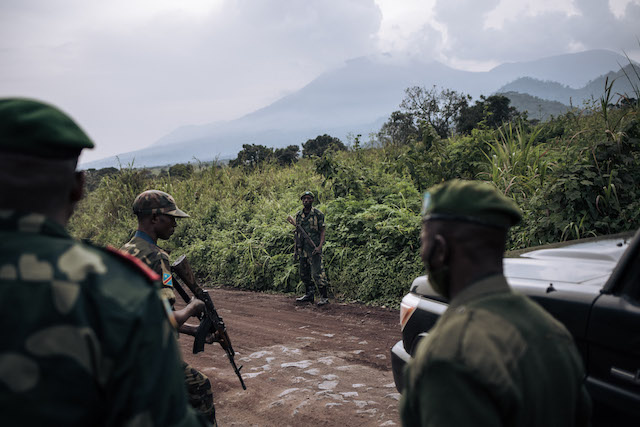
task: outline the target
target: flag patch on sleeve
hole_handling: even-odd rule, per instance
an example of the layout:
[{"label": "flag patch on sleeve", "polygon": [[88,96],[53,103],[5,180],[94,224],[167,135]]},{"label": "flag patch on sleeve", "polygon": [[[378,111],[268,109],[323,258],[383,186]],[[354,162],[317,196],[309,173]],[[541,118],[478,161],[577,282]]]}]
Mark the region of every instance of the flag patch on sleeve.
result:
[{"label": "flag patch on sleeve", "polygon": [[163,278],[162,283],[163,281],[163,286],[167,286],[171,287],[173,286],[172,279],[172,275],[169,273],[163,273]]}]

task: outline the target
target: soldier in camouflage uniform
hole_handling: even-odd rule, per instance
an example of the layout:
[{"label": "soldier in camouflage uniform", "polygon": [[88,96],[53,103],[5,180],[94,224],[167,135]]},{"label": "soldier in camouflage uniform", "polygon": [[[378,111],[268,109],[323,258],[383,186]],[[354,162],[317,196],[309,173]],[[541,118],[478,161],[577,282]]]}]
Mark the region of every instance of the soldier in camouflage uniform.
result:
[{"label": "soldier in camouflage uniform", "polygon": [[[301,199],[304,208],[296,214],[296,225],[299,225],[307,233],[308,238],[302,233],[296,231],[295,237],[296,245],[296,254],[299,258],[300,275],[306,290],[305,295],[296,299],[297,302],[306,303],[313,303],[316,284],[320,293],[321,297],[317,303],[320,306],[328,304],[327,286],[328,282],[327,277],[322,262],[322,247],[325,242],[325,229],[324,214],[319,210],[312,206],[315,198],[312,192],[308,191],[302,194]],[[314,242],[309,241],[309,238]]]},{"label": "soldier in camouflage uniform", "polygon": [[97,247],[74,240],[64,228],[83,192],[84,174],[75,171],[78,155],[83,148],[93,148],[93,143],[72,119],[56,108],[31,99],[0,99],[0,310],[3,330],[0,344],[0,424],[7,426],[128,426],[207,425],[206,420],[189,407],[184,387],[179,352],[173,331],[171,312],[158,296],[159,277],[136,259],[120,253],[116,250]]},{"label": "soldier in camouflage uniform", "polygon": [[507,232],[510,226],[520,221],[521,214],[514,202],[501,195],[493,186],[484,183],[454,180],[432,188],[425,196],[421,255],[429,274],[428,280],[436,292],[450,300],[449,307],[419,346],[405,373],[405,389],[399,406],[404,426],[581,426],[589,424],[590,400],[585,387],[582,361],[571,336],[564,326],[527,297],[512,291],[503,275],[502,260]]},{"label": "soldier in camouflage uniform", "polygon": [[[121,250],[139,259],[162,277],[161,295],[168,300],[172,309],[176,299],[173,286],[173,281],[168,254],[156,245],[158,239],[168,240],[174,232],[176,225],[176,218],[188,218],[187,214],[178,208],[172,196],[164,192],[156,190],[148,190],[137,196],[133,204],[133,211],[138,219],[138,228],[131,240],[123,246]],[[212,389],[209,379],[203,374],[183,361],[185,380],[189,401],[193,407],[203,414],[216,426],[216,420]],[[204,302],[194,298],[183,309],[173,311],[179,332],[194,336],[197,330],[197,326],[185,323],[188,318],[199,315],[204,309]],[[207,342],[213,342],[211,337]]]}]

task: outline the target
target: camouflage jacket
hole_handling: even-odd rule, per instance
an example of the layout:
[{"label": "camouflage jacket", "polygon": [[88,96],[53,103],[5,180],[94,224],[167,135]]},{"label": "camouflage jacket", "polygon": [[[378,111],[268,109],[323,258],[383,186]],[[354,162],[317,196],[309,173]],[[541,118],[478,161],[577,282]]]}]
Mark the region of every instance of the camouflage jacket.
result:
[{"label": "camouflage jacket", "polygon": [[[325,218],[323,213],[319,210],[312,207],[309,213],[305,215],[304,210],[298,211],[296,215],[296,225],[300,225],[310,237],[317,247],[320,243],[321,232],[325,227]],[[296,242],[300,242],[297,246],[298,255],[304,257],[310,257],[313,251],[313,247],[307,239],[296,231]]]},{"label": "camouflage jacket", "polygon": [[0,399],[2,410],[0,417],[3,425],[132,426],[205,425],[188,405],[179,353],[165,304],[158,297],[154,282],[156,275],[138,266],[137,261],[125,255],[81,243],[72,239],[62,227],[41,215],[0,210],[0,312],[3,338],[0,342]]},{"label": "camouflage jacket", "polygon": [[155,244],[147,234],[136,230],[134,237],[119,250],[121,250],[139,259],[160,276],[162,281],[162,285],[160,295],[168,300],[172,308],[176,299],[173,287],[173,282],[170,265],[169,255]]},{"label": "camouflage jacket", "polygon": [[405,426],[580,426],[589,424],[591,403],[583,382],[584,372],[581,358],[570,334],[565,327],[529,298],[511,291],[503,275],[495,275],[477,282],[457,295],[426,338],[420,343],[414,359],[405,371],[406,385],[400,404],[401,418]]}]

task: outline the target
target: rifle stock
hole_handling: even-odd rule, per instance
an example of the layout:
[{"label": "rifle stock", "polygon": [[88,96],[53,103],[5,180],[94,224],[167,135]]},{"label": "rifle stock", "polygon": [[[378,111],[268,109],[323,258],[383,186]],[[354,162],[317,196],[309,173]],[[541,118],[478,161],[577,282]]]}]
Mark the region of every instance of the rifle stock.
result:
[{"label": "rifle stock", "polygon": [[196,333],[194,341],[193,350],[194,354],[203,351],[206,338],[209,333],[214,333],[221,346],[225,351],[232,366],[241,383],[243,390],[247,389],[240,372],[242,365],[237,368],[234,358],[235,354],[223,320],[218,314],[208,292],[204,291],[197,283],[194,274],[184,254],[172,264],[171,269],[176,275],[191,291],[195,297],[201,300],[205,303],[205,314]]}]

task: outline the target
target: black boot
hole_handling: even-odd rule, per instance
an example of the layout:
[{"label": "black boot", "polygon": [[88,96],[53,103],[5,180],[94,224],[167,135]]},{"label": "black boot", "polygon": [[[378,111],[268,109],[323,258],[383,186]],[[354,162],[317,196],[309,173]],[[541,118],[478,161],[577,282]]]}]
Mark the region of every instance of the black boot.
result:
[{"label": "black boot", "polygon": [[296,302],[305,303],[307,302],[312,303],[314,302],[314,294],[307,293],[303,296],[298,298],[296,298]]},{"label": "black boot", "polygon": [[315,288],[312,283],[311,285],[306,285],[306,292],[304,296],[297,298],[296,299],[297,302],[304,303],[308,303],[306,302],[313,303],[314,301],[314,296]]},{"label": "black boot", "polygon": [[322,306],[328,304],[329,302],[328,298],[327,289],[328,288],[324,287],[319,289],[321,296],[318,301],[317,304],[318,306]]}]

